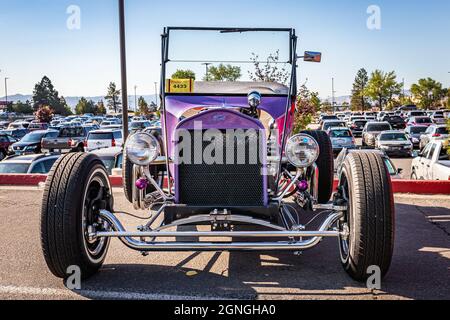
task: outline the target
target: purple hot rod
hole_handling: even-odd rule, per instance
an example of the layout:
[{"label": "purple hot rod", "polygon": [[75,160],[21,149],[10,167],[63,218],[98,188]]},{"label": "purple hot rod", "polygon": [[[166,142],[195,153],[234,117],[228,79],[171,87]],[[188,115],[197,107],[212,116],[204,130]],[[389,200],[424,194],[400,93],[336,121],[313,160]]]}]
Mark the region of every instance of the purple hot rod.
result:
[{"label": "purple hot rod", "polygon": [[[333,193],[335,175],[332,146],[328,135],[321,131],[294,132],[294,121],[297,110],[297,64],[299,58],[312,62],[321,62],[321,53],[307,52],[301,57],[296,54],[297,37],[294,29],[210,28],[169,28],[164,29],[162,37],[161,107],[162,133],[159,137],[146,132],[138,132],[129,137],[125,145],[123,171],[125,196],[137,210],[148,210],[152,215],[135,231],[127,231],[114,210],[113,192],[104,166],[95,155],[75,153],[64,156],[54,166],[47,181],[42,208],[41,239],[47,264],[55,276],[66,278],[68,266],[79,266],[85,279],[97,272],[103,263],[112,237],[120,239],[125,246],[146,254],[156,251],[285,251],[300,252],[318,245],[325,238],[338,238],[341,261],[348,275],[362,282],[369,277],[368,271],[378,266],[383,276],[388,272],[392,256],[394,237],[394,210],[390,176],[382,158],[376,154],[355,151],[346,157],[338,173],[338,189]],[[264,79],[260,81],[210,81],[207,74],[205,81],[182,80],[167,81],[168,66],[175,61],[168,52],[173,34],[184,31],[224,36],[226,42],[230,34],[268,33],[285,35],[289,54],[283,63],[291,70],[289,84],[285,85]],[[188,59],[181,63],[192,62],[204,65],[215,61]],[[196,231],[179,231],[184,226],[193,227]]]}]

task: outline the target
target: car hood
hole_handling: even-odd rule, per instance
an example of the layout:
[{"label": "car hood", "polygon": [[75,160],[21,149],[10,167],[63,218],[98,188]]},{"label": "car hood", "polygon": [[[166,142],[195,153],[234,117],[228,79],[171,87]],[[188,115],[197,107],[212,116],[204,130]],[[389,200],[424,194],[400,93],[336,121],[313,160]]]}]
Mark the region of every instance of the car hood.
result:
[{"label": "car hood", "polygon": [[17,142],[12,145],[13,149],[15,147],[21,147],[36,146],[40,145],[40,142],[30,143]]}]

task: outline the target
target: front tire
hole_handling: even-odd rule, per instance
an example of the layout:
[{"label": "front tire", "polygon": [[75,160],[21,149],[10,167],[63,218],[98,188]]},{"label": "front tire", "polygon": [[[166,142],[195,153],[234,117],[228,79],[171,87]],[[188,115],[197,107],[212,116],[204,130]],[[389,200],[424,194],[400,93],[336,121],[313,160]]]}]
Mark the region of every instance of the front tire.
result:
[{"label": "front tire", "polygon": [[318,143],[320,147],[320,154],[318,160],[315,162],[319,169],[319,189],[318,199],[317,199],[320,204],[324,204],[328,203],[330,199],[333,192],[334,172],[334,155],[332,147],[332,143],[329,137],[326,132],[322,131],[305,131],[301,133],[303,133],[312,136]]},{"label": "front tire", "polygon": [[361,152],[349,154],[345,160],[340,178],[340,192],[343,198],[348,204],[348,210],[343,218],[339,223],[340,232],[345,232],[349,236],[341,235],[340,240],[340,249],[342,265],[347,273],[354,279],[358,281],[366,281],[369,276],[368,271],[369,266],[376,266],[380,268],[382,278],[386,275],[390,267],[393,253],[395,229],[395,212],[391,180],[387,169],[380,155]]},{"label": "front tire", "polygon": [[109,245],[109,238],[92,239],[87,235],[92,231],[105,231],[109,229],[108,225],[98,217],[99,210],[104,209],[112,212],[113,200],[110,183],[107,172],[103,164],[99,158],[91,154],[72,153],[61,157],[54,165],[48,177],[44,193],[41,214],[41,242],[45,260],[51,272],[57,277],[64,279],[68,277],[67,271],[70,266],[78,266],[81,270],[81,275],[83,279],[89,278],[99,270],[105,260]]}]

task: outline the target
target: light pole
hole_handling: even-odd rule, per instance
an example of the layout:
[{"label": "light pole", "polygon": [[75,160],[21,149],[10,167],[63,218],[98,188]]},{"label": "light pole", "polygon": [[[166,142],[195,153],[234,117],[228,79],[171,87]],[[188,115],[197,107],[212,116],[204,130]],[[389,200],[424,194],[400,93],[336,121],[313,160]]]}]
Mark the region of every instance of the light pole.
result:
[{"label": "light pole", "polygon": [[7,81],[10,79],[7,77],[5,77],[5,94],[6,106],[8,106],[8,92]]},{"label": "light pole", "polygon": [[158,90],[157,88],[158,82],[154,82],[155,88],[155,103],[158,108]]},{"label": "light pole", "polygon": [[204,64],[206,68],[205,79],[207,81],[209,81],[209,65],[213,64],[211,63],[203,63],[203,66]]},{"label": "light pole", "polygon": [[135,102],[135,111],[139,110],[136,108],[138,108],[137,101],[137,87],[135,84],[134,88]]},{"label": "light pole", "polygon": [[335,96],[334,81],[334,76],[332,79],[332,104],[333,114],[335,111],[335,104],[336,104],[335,100]]},{"label": "light pole", "polygon": [[119,12],[119,23],[120,45],[121,74],[122,97],[123,107],[122,113],[123,131],[123,136],[125,142],[129,134],[128,127],[128,103],[127,80],[126,53],[125,28],[125,5],[124,0],[118,0]]}]

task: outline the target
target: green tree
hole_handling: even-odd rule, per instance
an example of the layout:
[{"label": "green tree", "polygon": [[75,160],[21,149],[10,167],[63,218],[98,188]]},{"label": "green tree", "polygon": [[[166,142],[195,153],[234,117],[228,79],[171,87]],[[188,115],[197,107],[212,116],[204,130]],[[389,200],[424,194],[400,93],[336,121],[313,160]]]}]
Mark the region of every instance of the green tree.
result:
[{"label": "green tree", "polygon": [[179,69],[173,74],[172,75],[171,79],[191,79],[195,80],[196,78],[196,74],[191,70],[183,70]]},{"label": "green tree", "polygon": [[150,111],[149,106],[145,99],[141,96],[138,101],[138,112],[136,112],[140,115],[142,115],[146,116],[150,114]]},{"label": "green tree", "polygon": [[317,114],[318,108],[320,108],[320,99],[318,99],[318,93],[312,92],[304,85],[299,88],[297,96],[295,116],[294,123],[294,133],[298,133],[302,131],[307,129],[312,122],[315,115]]},{"label": "green tree", "polygon": [[95,114],[98,115],[105,115],[107,114],[107,110],[104,104],[103,100],[102,100],[98,102],[95,107]]},{"label": "green tree", "polygon": [[441,103],[441,101],[445,96],[447,92],[443,87],[442,83],[440,83],[430,78],[420,79],[417,84],[413,84],[411,88],[411,92],[414,98],[414,99],[418,101],[418,106],[423,109],[434,108],[438,107]]},{"label": "green tree", "polygon": [[24,103],[20,101],[19,101],[12,105],[12,111],[17,113],[26,114],[33,114],[34,111],[30,102],[28,101],[27,101]]},{"label": "green tree", "polygon": [[290,72],[286,68],[286,64],[282,67],[280,67],[280,54],[278,49],[275,53],[269,55],[264,65],[261,65],[258,54],[252,53],[252,58],[250,58],[253,63],[255,71],[249,72],[249,76],[252,81],[259,82],[276,82],[282,84],[287,84],[290,77]]},{"label": "green tree", "polygon": [[96,109],[95,104],[92,100],[89,101],[83,97],[79,100],[79,101],[75,108],[76,114],[79,115],[85,114],[87,113],[91,113],[95,114],[96,113]]},{"label": "green tree", "polygon": [[358,71],[353,85],[352,94],[351,100],[352,110],[357,111],[361,110],[362,111],[366,110],[367,103],[366,99],[365,90],[368,84],[369,80],[368,74],[366,70],[363,68]]},{"label": "green tree", "polygon": [[369,97],[378,104],[378,107],[382,110],[387,107],[388,103],[392,103],[395,96],[401,93],[402,83],[397,83],[396,78],[397,78],[395,72],[393,71],[386,73],[380,70],[375,70],[372,74],[370,78],[366,88],[364,91],[365,95]]},{"label": "green tree", "polygon": [[202,80],[207,81],[228,81],[232,82],[236,81],[242,76],[241,72],[241,68],[237,66],[227,65],[221,64],[218,66],[213,66],[208,69],[208,73],[204,79]]},{"label": "green tree", "polygon": [[120,98],[121,90],[118,90],[116,84],[113,82],[111,82],[108,87],[107,96],[106,94],[105,98],[107,102],[107,106],[111,109],[113,109],[116,114],[117,114],[122,104]]},{"label": "green tree", "polygon": [[45,75],[40,82],[36,84],[33,93],[33,106],[34,110],[38,110],[40,108],[44,106],[48,106],[57,114],[65,115],[69,115],[71,112],[67,105],[66,101],[63,97],[59,97],[59,93],[55,89],[50,79]]}]

